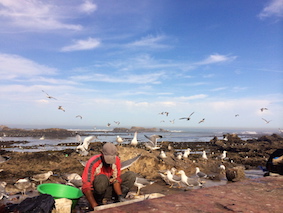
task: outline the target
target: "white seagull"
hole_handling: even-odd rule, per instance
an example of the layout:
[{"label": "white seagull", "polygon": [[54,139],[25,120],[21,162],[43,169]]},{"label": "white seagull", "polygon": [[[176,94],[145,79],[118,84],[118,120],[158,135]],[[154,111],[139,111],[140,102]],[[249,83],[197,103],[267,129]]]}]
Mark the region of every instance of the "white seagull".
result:
[{"label": "white seagull", "polygon": [[148,149],[153,150],[160,149],[160,148],[157,144],[157,139],[162,138],[162,136],[160,135],[153,135],[149,137],[145,135],[144,135],[149,141],[150,142],[146,142],[145,145]]},{"label": "white seagull", "polygon": [[202,186],[202,185],[199,181],[194,178],[190,178],[186,176],[185,172],[182,170],[181,170],[176,173],[181,175],[181,182],[187,186],[193,187],[194,186]]},{"label": "white seagull", "polygon": [[208,160],[208,158],[206,154],[206,152],[207,151],[203,150],[202,157],[203,159]]},{"label": "white seagull", "polygon": [[224,150],[222,154],[220,155],[220,159],[223,161],[227,156],[227,151]]},{"label": "white seagull", "polygon": [[128,168],[141,157],[141,154],[140,154],[135,157],[125,161],[121,162],[121,170],[124,170]]},{"label": "white seagull", "polygon": [[116,142],[120,145],[122,145],[123,141],[124,141],[122,137],[118,136],[116,138]]},{"label": "white seagull", "polygon": [[51,96],[43,90],[41,91],[45,93],[47,98],[57,100],[57,99]]},{"label": "white seagull", "polygon": [[190,120],[190,118],[194,113],[193,111],[189,116],[189,117],[185,117],[179,118],[180,120],[183,119]]},{"label": "white seagull", "polygon": [[181,179],[180,177],[173,174],[172,174],[170,170],[167,170],[166,172],[168,180],[170,180],[168,181],[172,183],[171,184],[169,188],[172,188],[174,184],[175,183],[176,183],[180,186],[178,187],[181,187],[180,183]]},{"label": "white seagull", "polygon": [[77,141],[80,143],[76,148],[76,152],[78,152],[83,156],[89,155],[88,154],[88,149],[89,145],[92,140],[97,139],[97,137],[95,136],[89,136],[87,137],[82,141],[81,137],[78,133],[76,136]]},{"label": "white seagull", "polygon": [[78,118],[82,119],[82,116],[81,115],[77,115],[76,118]]},{"label": "white seagull", "polygon": [[183,158],[188,158],[189,155],[191,150],[192,149],[188,148],[184,151]]},{"label": "white seagull", "polygon": [[207,176],[208,175],[200,171],[199,167],[196,167],[196,172],[195,172],[197,177],[200,178],[206,178]]},{"label": "white seagull", "polygon": [[166,153],[162,150],[161,149],[159,156],[162,160],[163,159],[167,158]]},{"label": "white seagull", "polygon": [[269,121],[265,120],[267,119],[262,118],[266,123],[267,124],[271,122],[271,120]]},{"label": "white seagull", "polygon": [[40,174],[38,174],[34,175],[30,178],[35,181],[40,182],[41,185],[42,183],[42,182],[46,180],[52,175],[53,175],[53,172],[52,171],[48,171],[48,172]]},{"label": "white seagull", "polygon": [[136,177],[136,179],[134,183],[134,184],[138,189],[136,195],[137,197],[140,193],[141,188],[143,188],[154,183],[154,181],[150,181],[144,178],[138,177]]},{"label": "white seagull", "polygon": [[41,136],[39,140],[44,140],[45,138],[43,135],[42,138]]},{"label": "white seagull", "polygon": [[64,113],[65,111],[65,109],[61,106],[59,106],[58,109],[63,111]]},{"label": "white seagull", "polygon": [[132,140],[131,141],[130,145],[135,146],[139,145],[138,144],[137,137],[138,132],[136,131],[134,134],[134,136]]}]

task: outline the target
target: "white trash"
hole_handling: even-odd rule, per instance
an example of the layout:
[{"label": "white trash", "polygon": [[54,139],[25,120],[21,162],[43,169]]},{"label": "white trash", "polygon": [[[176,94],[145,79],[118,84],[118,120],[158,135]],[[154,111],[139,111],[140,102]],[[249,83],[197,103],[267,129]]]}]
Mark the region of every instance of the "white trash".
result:
[{"label": "white trash", "polygon": [[71,213],[72,201],[72,200],[65,198],[61,198],[59,199],[55,199],[55,206],[56,208],[52,210],[52,213]]}]

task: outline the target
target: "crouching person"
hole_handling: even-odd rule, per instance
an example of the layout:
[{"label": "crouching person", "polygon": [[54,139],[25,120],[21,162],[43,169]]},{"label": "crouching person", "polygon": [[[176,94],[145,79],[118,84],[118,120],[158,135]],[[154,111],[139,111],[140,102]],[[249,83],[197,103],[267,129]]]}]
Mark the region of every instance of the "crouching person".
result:
[{"label": "crouching person", "polygon": [[121,175],[121,164],[120,159],[117,155],[117,150],[114,144],[110,143],[105,143],[102,148],[101,154],[95,155],[90,158],[86,164],[85,168],[82,175],[82,182],[83,180],[82,190],[86,197],[89,203],[92,208],[103,204],[103,200],[104,198],[109,200],[113,198],[115,202],[120,202],[124,201],[127,194],[134,184],[136,178],[136,174],[134,172],[128,171]]}]

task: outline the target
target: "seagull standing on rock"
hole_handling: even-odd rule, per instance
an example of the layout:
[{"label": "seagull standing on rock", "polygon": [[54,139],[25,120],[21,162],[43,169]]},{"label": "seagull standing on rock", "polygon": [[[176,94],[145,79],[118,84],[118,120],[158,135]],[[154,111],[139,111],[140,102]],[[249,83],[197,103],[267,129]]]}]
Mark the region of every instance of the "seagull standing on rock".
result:
[{"label": "seagull standing on rock", "polygon": [[205,173],[200,171],[199,167],[196,167],[196,172],[195,172],[197,177],[200,178],[207,178],[207,174],[205,174]]},{"label": "seagull standing on rock", "polygon": [[206,152],[207,151],[203,150],[202,157],[204,160],[208,160],[208,158],[206,154]]},{"label": "seagull standing on rock", "polygon": [[119,136],[116,137],[116,142],[120,145],[122,145],[123,141],[123,138]]},{"label": "seagull standing on rock", "polygon": [[133,146],[137,146],[138,145],[137,136],[137,130],[134,134],[133,140],[132,138],[130,145],[131,144]]}]

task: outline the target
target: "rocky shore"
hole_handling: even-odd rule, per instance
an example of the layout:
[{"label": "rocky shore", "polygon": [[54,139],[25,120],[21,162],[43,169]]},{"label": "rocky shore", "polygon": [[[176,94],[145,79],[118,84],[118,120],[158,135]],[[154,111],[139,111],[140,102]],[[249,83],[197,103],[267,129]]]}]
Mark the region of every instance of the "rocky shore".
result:
[{"label": "rocky shore", "polygon": [[[270,156],[277,150],[283,148],[283,139],[280,135],[274,134],[244,141],[236,135],[228,133],[224,139],[219,139],[215,136],[210,142],[188,142],[178,143],[171,141],[164,141],[160,143],[161,149],[166,152],[167,158],[161,159],[159,156],[160,151],[151,151],[146,150],[142,141],[136,148],[126,144],[118,147],[119,155],[122,161],[130,159],[140,154],[140,159],[132,165],[129,169],[143,177],[156,182],[149,187],[142,189],[142,193],[159,193],[167,195],[178,193],[188,190],[183,188],[180,189],[176,187],[170,188],[166,184],[161,178],[158,171],[163,170],[170,169],[174,167],[178,170],[184,170],[187,176],[193,176],[195,173],[195,168],[198,167],[211,177],[210,181],[214,181],[217,185],[227,180],[227,176],[220,174],[219,165],[222,164],[226,167],[226,170],[233,169],[240,166],[244,169],[258,168],[258,166],[265,167],[270,160]],[[94,142],[90,144],[90,151],[88,156],[81,156],[75,152],[75,148],[79,143],[72,143],[67,150],[59,151],[31,152],[13,152],[2,150],[0,152],[1,156],[9,158],[9,160],[0,164],[1,173],[0,174],[0,181],[4,181],[7,183],[6,190],[10,195],[14,195],[21,194],[19,190],[15,188],[14,184],[18,179],[32,176],[32,175],[49,171],[53,171],[54,175],[49,178],[46,182],[61,183],[67,183],[62,177],[62,173],[76,173],[81,174],[84,168],[79,161],[87,161],[93,155],[99,153],[104,142]],[[39,137],[48,132],[57,133],[60,135],[69,134],[73,137],[77,132],[70,132],[66,130],[58,129],[48,129],[43,131],[35,130],[31,131]],[[192,154],[187,158],[180,160],[176,159],[175,150],[184,150],[188,148],[192,149]],[[227,151],[227,158],[222,161],[219,157],[224,150]],[[208,160],[204,160],[200,153],[204,150],[207,152]],[[5,134],[16,132],[16,130],[10,130],[4,128]],[[10,143],[11,147],[15,142],[1,141],[0,145]],[[207,180],[203,187],[208,187],[209,183]],[[20,131],[23,136],[26,131]],[[168,150],[169,145],[174,149]],[[134,193],[136,189],[132,189]]]}]

